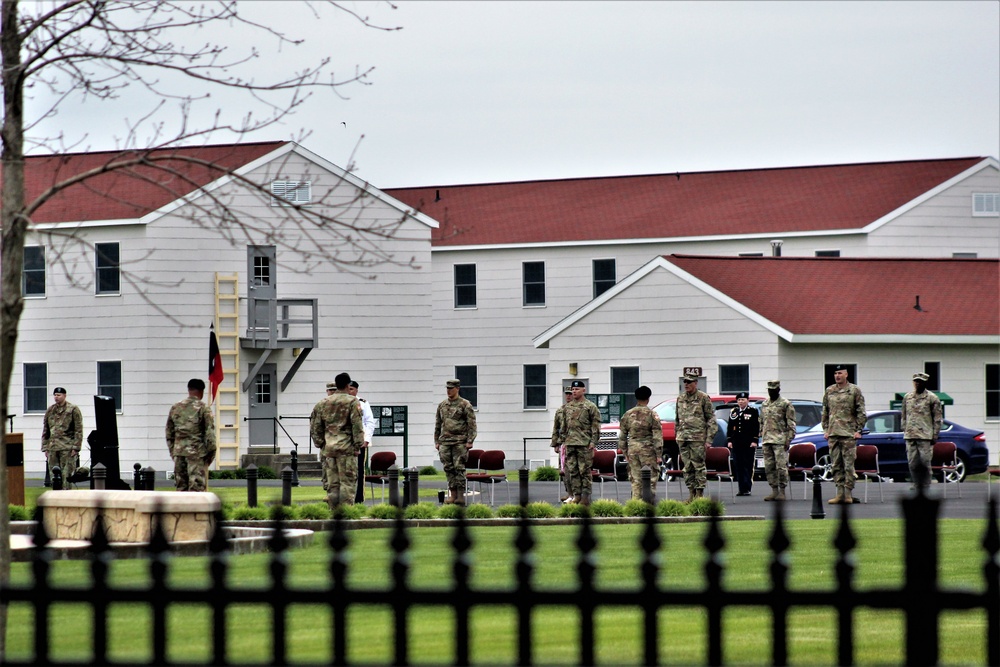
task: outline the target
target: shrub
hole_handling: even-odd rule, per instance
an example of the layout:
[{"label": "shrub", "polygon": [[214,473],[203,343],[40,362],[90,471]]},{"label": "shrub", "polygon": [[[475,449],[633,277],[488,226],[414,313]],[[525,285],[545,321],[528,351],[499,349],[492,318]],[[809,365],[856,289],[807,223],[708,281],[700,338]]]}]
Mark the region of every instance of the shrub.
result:
[{"label": "shrub", "polygon": [[279,516],[276,516],[278,506],[281,508],[280,520],[295,520],[299,518],[299,507],[294,505],[292,506],[283,506],[279,504],[277,507],[272,508],[272,520],[279,520]]},{"label": "shrub", "polygon": [[531,472],[530,477],[531,481],[559,481],[559,470],[555,467],[545,465],[547,466],[541,466]]},{"label": "shrub", "polygon": [[407,519],[432,519],[436,517],[437,513],[437,506],[429,502],[418,502],[420,503],[408,505],[404,510],[404,517]]},{"label": "shrub", "polygon": [[419,468],[418,472],[421,477],[428,476],[434,476],[438,474],[438,471],[434,465],[430,465]]},{"label": "shrub", "polygon": [[714,508],[718,515],[723,515],[725,509],[723,504],[707,497],[702,497],[694,500],[689,503],[690,513],[695,516],[708,516],[712,514]]},{"label": "shrub", "polygon": [[688,505],[678,500],[664,499],[657,504],[655,513],[659,516],[675,517],[684,516],[688,516],[692,513]]},{"label": "shrub", "polygon": [[649,517],[654,516],[655,513],[654,506],[639,499],[631,499],[624,505],[624,512],[625,516],[634,517]]},{"label": "shrub", "polygon": [[234,520],[234,507],[233,502],[225,501],[221,502],[221,506],[220,510],[222,514],[224,520]]},{"label": "shrub", "polygon": [[445,505],[439,507],[437,517],[443,519],[457,519],[463,516],[465,512],[465,508],[459,505],[453,504]]},{"label": "shrub", "polygon": [[508,504],[506,505],[502,505],[496,509],[496,516],[502,518],[521,518],[526,516],[526,512],[520,505]]},{"label": "shrub", "polygon": [[[366,513],[365,505],[355,504],[353,505],[339,505],[331,514],[343,520],[358,520],[364,517]],[[321,505],[325,508],[327,506]]]},{"label": "shrub", "polygon": [[298,512],[299,518],[305,520],[325,520],[331,518],[331,513],[327,504],[323,503],[310,503],[299,507]]},{"label": "shrub", "polygon": [[551,518],[556,516],[556,510],[551,504],[544,502],[535,502],[527,504],[526,511],[528,518],[538,519]]},{"label": "shrub", "polygon": [[568,504],[563,504],[559,511],[559,517],[571,518],[574,517],[579,518],[588,517],[591,515],[590,508],[586,506],[574,503],[566,503]]},{"label": "shrub", "polygon": [[223,470],[213,470],[209,472],[209,479],[220,479],[218,480],[236,479],[236,471],[229,469]]},{"label": "shrub", "polygon": [[267,508],[263,507],[250,507],[245,505],[241,505],[234,508],[232,514],[232,520],[267,520],[269,512]]},{"label": "shrub", "polygon": [[[263,465],[258,467],[258,479],[279,479],[278,475],[273,468]],[[243,476],[237,478],[245,479],[245,470],[241,469],[237,473],[238,476],[241,472]]]},{"label": "shrub", "polygon": [[486,519],[493,518],[494,516],[492,509],[487,505],[480,503],[476,503],[469,505],[466,509],[466,517],[470,519]]},{"label": "shrub", "polygon": [[615,501],[602,499],[592,502],[590,509],[593,516],[602,517],[620,517],[624,515],[622,505]]},{"label": "shrub", "polygon": [[368,510],[368,516],[374,519],[391,520],[395,520],[401,512],[400,509],[392,505],[383,503],[371,506]]},{"label": "shrub", "polygon": [[31,516],[27,509],[23,506],[17,505],[8,505],[9,515],[9,521],[27,521],[31,519]]}]

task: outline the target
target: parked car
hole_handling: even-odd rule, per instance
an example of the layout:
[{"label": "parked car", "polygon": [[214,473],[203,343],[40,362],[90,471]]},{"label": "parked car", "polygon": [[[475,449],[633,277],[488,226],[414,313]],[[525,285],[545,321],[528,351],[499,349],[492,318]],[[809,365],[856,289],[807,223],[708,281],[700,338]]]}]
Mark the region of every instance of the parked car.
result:
[{"label": "parked car", "polygon": [[[901,413],[897,410],[868,411],[868,418],[859,444],[874,445],[878,448],[879,469],[882,476],[902,481],[909,477],[906,448],[901,427]],[[966,427],[945,419],[938,440],[956,443],[959,461],[957,470],[950,474],[949,481],[963,481],[967,475],[981,473],[987,471],[989,454],[984,432]],[[794,438],[792,444],[813,443],[817,449],[818,464],[825,468],[824,479],[832,479],[828,445],[820,424],[816,424],[806,432]]]},{"label": "parked car", "polygon": [[[801,399],[788,399],[795,410],[796,434],[802,434],[820,422],[822,415],[822,403],[817,401]],[[763,451],[759,446],[755,453],[754,472],[754,478],[760,480],[765,479],[763,459]],[[760,411],[763,400],[750,401],[750,405]]]}]

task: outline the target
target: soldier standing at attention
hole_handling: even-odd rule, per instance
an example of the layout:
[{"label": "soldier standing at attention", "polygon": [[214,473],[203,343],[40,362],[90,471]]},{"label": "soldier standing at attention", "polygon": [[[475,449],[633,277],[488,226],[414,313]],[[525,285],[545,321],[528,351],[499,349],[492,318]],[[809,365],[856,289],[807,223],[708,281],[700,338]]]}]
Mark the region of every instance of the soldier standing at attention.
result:
[{"label": "soldier standing at attention", "polygon": [[684,468],[684,480],[689,489],[688,502],[703,496],[707,479],[706,468],[706,448],[710,446],[714,436],[718,431],[714,407],[709,396],[697,388],[698,376],[686,373],[683,377],[684,390],[679,396],[676,403],[676,439]]},{"label": "soldier standing at attention", "polygon": [[166,439],[175,467],[174,472],[175,486],[178,491],[205,491],[207,487],[208,465],[214,460],[216,453],[216,437],[214,421],[211,411],[202,401],[205,387],[204,381],[196,378],[187,382],[188,397],[172,406],[166,424]]},{"label": "soldier standing at attention", "polygon": [[833,478],[838,493],[827,504],[853,504],[852,492],[855,482],[855,465],[857,440],[860,436],[867,420],[864,397],[859,387],[848,382],[848,373],[846,365],[836,365],[834,373],[835,383],[826,388],[822,402],[822,427],[828,442]]},{"label": "soldier standing at attention", "polygon": [[784,501],[788,477],[787,451],[796,432],[795,409],[786,398],[780,396],[780,380],[767,381],[768,399],[763,402],[760,412],[760,438],[766,477],[771,489],[771,495],[765,496],[764,501]]},{"label": "soldier standing at attention", "polygon": [[592,491],[592,473],[594,452],[599,441],[600,429],[600,412],[596,405],[585,398],[585,384],[578,379],[571,382],[572,398],[563,407],[566,432],[565,436],[566,454],[565,465],[568,490],[573,495],[565,502],[589,505]]},{"label": "soldier standing at attention", "polygon": [[357,458],[363,447],[364,437],[360,402],[347,392],[351,379],[348,373],[340,373],[335,378],[335,391],[315,405],[310,416],[310,434],[314,443],[322,443],[323,465],[326,475],[328,505],[332,511],[342,504],[350,505],[354,504],[358,475]]},{"label": "soldier standing at attention", "polygon": [[69,480],[75,472],[77,456],[81,449],[83,437],[83,427],[82,414],[79,408],[66,400],[66,388],[56,387],[53,392],[54,402],[46,411],[43,421],[41,448],[47,459],[50,475],[53,467],[59,466],[64,482],[64,489],[73,488]]},{"label": "soldier standing at attention", "polygon": [[637,405],[626,412],[620,420],[619,441],[619,448],[625,456],[628,464],[633,499],[642,499],[642,468],[648,466],[651,472],[651,489],[654,505],[656,496],[656,487],[659,475],[659,465],[662,460],[663,439],[661,422],[658,414],[648,407],[651,391],[648,386],[639,386],[634,393]]},{"label": "soldier standing at attention", "polygon": [[926,491],[930,481],[930,470],[933,446],[937,439],[942,426],[943,414],[941,402],[937,395],[926,389],[926,384],[930,377],[924,373],[917,373],[912,376],[914,391],[906,394],[901,405],[901,422],[907,450],[907,458],[912,480],[918,491]]},{"label": "soldier standing at attention", "polygon": [[563,481],[565,489],[565,493],[560,499],[563,503],[573,497],[569,490],[569,483],[565,468],[565,456],[566,452],[565,439],[565,432],[566,434],[564,407],[572,398],[572,391],[568,386],[564,390],[564,402],[555,412],[551,443],[551,446],[555,449],[559,464],[558,468],[563,477]]},{"label": "soldier standing at attention", "polygon": [[740,391],[737,395],[737,406],[731,410],[727,428],[727,445],[731,452],[734,464],[735,474],[739,488],[738,496],[750,496],[752,487],[754,459],[760,431],[759,415],[756,409],[748,405],[749,393]]},{"label": "soldier standing at attention", "polygon": [[465,465],[468,459],[468,452],[477,436],[476,419],[474,409],[468,400],[459,396],[460,382],[457,378],[446,381],[447,399],[440,403],[436,412],[434,436],[435,447],[439,453],[449,488],[449,496],[443,503],[465,505],[466,470]]}]

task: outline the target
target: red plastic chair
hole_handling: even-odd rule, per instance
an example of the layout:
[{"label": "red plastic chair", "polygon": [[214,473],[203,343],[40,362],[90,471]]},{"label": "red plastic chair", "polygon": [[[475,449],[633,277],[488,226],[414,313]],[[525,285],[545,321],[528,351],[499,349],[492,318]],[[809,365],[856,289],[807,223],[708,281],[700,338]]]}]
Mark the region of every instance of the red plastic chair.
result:
[{"label": "red plastic chair", "polygon": [[880,495],[880,502],[884,502],[884,498],[882,490],[882,478],[880,474],[878,460],[878,448],[873,445],[858,445],[856,449],[855,472],[858,477],[865,479],[865,497],[864,502],[867,503],[868,487],[870,481],[878,482]]},{"label": "red plastic chair", "polygon": [[932,474],[940,473],[942,485],[942,495],[946,496],[948,484],[955,483],[957,486],[959,497],[961,497],[961,489],[958,464],[957,447],[955,443],[938,441],[934,444],[932,453],[931,470]]},{"label": "red plastic chair", "polygon": [[705,464],[706,466],[706,476],[708,481],[718,481],[719,487],[719,493],[721,496],[721,485],[723,481],[729,481],[730,485],[733,503],[737,502],[736,501],[735,489],[736,481],[732,471],[730,450],[726,447],[707,447],[706,452]]},{"label": "red plastic chair", "polygon": [[494,485],[503,482],[507,485],[508,504],[510,504],[510,489],[508,480],[505,472],[505,453],[500,450],[485,450],[479,460],[479,467],[483,472],[466,474],[467,482],[475,482],[479,484],[480,494],[482,494],[482,487],[484,483],[490,485],[490,506],[494,504]]},{"label": "red plastic chair", "polygon": [[372,454],[369,463],[370,473],[364,476],[364,481],[370,485],[371,491],[371,496],[374,497],[374,483],[378,482],[381,487],[381,492],[380,499],[384,504],[385,489],[388,484],[388,471],[395,463],[397,458],[395,452],[389,451],[380,451]]},{"label": "red plastic chair", "polygon": [[808,483],[812,481],[812,471],[817,463],[817,453],[815,445],[811,443],[793,444],[789,449],[787,455],[789,478],[789,497],[794,496],[791,492],[792,473],[803,473],[803,499],[807,499],[808,487]]},{"label": "red plastic chair", "polygon": [[592,475],[592,482],[600,484],[601,490],[601,498],[604,499],[604,485],[609,482],[613,482],[615,486],[616,500],[620,501],[617,476],[615,468],[615,463],[618,453],[614,450],[596,450],[594,453]]}]

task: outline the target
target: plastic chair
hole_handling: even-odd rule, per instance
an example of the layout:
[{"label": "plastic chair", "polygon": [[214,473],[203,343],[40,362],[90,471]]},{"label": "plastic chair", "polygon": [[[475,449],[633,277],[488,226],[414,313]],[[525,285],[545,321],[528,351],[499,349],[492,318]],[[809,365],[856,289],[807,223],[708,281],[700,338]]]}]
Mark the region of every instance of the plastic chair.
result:
[{"label": "plastic chair", "polygon": [[721,494],[721,485],[723,481],[729,481],[730,485],[733,503],[737,502],[735,489],[736,481],[732,471],[730,451],[727,447],[707,447],[705,461],[706,469],[706,477],[709,481],[714,480],[718,481],[720,496]]},{"label": "plastic chair", "polygon": [[683,497],[684,486],[683,475],[683,462],[680,456],[678,445],[675,443],[669,443],[664,446],[663,464],[663,468],[661,472],[664,482],[665,490],[665,498],[669,499],[669,487],[671,478],[677,479],[681,497]]},{"label": "plastic chair", "polygon": [[[503,482],[507,485],[508,504],[510,504],[510,487],[505,471],[505,453],[500,450],[485,450],[479,458],[479,467],[482,472],[466,474],[467,482],[475,482],[479,484],[480,494],[482,494],[482,484],[490,484],[490,505],[494,505],[494,485]],[[490,471],[501,471],[499,473]]]},{"label": "plastic chair", "polygon": [[[932,475],[936,472],[941,473],[942,491],[942,495],[946,496],[948,484],[953,483],[958,484],[958,493],[961,498],[961,490],[960,481],[958,475],[958,464],[957,447],[955,443],[951,442],[943,442],[939,441],[934,444],[932,454],[931,469]],[[949,481],[949,477],[953,477],[953,481]]]},{"label": "plastic chair", "polygon": [[617,455],[616,450],[598,450],[594,452],[592,475],[592,482],[600,484],[601,490],[601,498],[604,499],[604,485],[609,482],[614,482],[616,496],[616,500],[620,501],[618,486],[618,481],[615,466]]},{"label": "plastic chair", "polygon": [[466,464],[466,471],[471,470],[475,472],[480,472],[480,459],[485,450],[479,449],[469,449]]},{"label": "plastic chair", "polygon": [[874,481],[878,482],[880,495],[880,502],[884,502],[884,498],[882,488],[882,479],[879,468],[878,459],[878,448],[873,445],[858,445],[856,449],[855,472],[859,478],[865,479],[865,497],[864,502],[867,503],[868,487],[870,481]]},{"label": "plastic chair", "polygon": [[789,477],[789,495],[794,496],[791,492],[792,473],[803,473],[803,499],[807,499],[808,487],[808,483],[812,481],[812,469],[817,465],[817,454],[815,445],[811,443],[793,444],[789,449],[787,455]]},{"label": "plastic chair", "polygon": [[372,454],[369,463],[369,467],[370,473],[364,476],[364,481],[370,485],[371,492],[371,496],[374,497],[374,483],[378,482],[381,488],[380,501],[384,503],[385,489],[388,484],[388,471],[395,463],[397,458],[395,452],[391,451],[380,451]]}]

